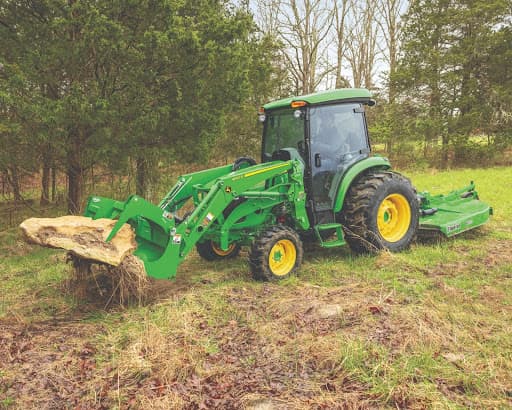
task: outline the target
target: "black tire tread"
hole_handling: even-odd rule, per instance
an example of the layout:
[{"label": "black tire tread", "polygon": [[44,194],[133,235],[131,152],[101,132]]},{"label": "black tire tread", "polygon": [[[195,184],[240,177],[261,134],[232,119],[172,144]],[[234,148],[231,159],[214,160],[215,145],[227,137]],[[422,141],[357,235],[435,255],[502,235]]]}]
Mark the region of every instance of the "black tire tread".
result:
[{"label": "black tire tread", "polygon": [[[352,185],[347,193],[343,208],[340,214],[340,219],[345,231],[345,238],[353,251],[359,254],[370,253],[374,253],[386,248],[380,239],[378,235],[369,228],[368,222],[371,217],[369,213],[371,202],[377,190],[384,185],[394,181],[403,186],[411,189],[414,193],[416,192],[409,179],[398,173],[392,171],[374,170],[370,170],[359,177]],[[413,216],[412,224],[416,224],[413,235],[407,243],[402,246],[395,247],[392,251],[400,251],[407,248],[415,238],[417,229],[418,219],[418,211]]]},{"label": "black tire tread", "polygon": [[[301,264],[303,257],[303,249],[302,242],[297,232],[291,228],[285,225],[273,226],[264,231],[254,240],[249,253],[249,263],[253,278],[257,280],[268,281],[273,281],[287,277],[294,273]],[[288,275],[281,277],[276,277],[270,270],[268,264],[268,256],[271,249],[277,240],[288,238],[295,242],[297,253],[297,257],[294,269]]]},{"label": "black tire tread", "polygon": [[212,241],[208,240],[201,243],[196,243],[196,249],[199,255],[204,259],[208,261],[214,261],[224,259],[235,258],[239,253],[241,248],[238,244],[235,248],[230,254],[223,256],[219,255],[215,253],[212,247]]}]

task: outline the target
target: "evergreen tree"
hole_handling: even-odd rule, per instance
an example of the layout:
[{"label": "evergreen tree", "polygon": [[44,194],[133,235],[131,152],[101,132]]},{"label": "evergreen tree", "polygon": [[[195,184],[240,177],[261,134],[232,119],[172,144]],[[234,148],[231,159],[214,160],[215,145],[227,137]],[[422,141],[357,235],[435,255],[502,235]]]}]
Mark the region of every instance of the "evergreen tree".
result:
[{"label": "evergreen tree", "polygon": [[[5,154],[6,164],[42,164],[42,200],[48,200],[48,170],[57,164],[66,172],[68,183],[68,210],[72,213],[80,212],[84,180],[89,169],[96,165],[119,168],[131,157],[137,165],[137,193],[147,194],[153,176],[157,175],[156,166],[161,159],[173,158],[184,161],[205,159],[218,138],[225,133],[228,114],[239,109],[250,96],[249,74],[258,55],[254,50],[260,43],[249,35],[254,29],[252,18],[246,9],[233,7],[224,1],[161,0],[80,2],[73,0],[43,0],[38,3],[6,0],[0,8],[0,62],[5,67],[0,75],[0,96],[2,100],[0,137],[17,156]],[[23,142],[34,148],[37,155],[28,159],[28,151],[23,149]]]},{"label": "evergreen tree", "polygon": [[506,1],[462,0],[457,1],[441,0],[417,0],[412,3],[406,16],[402,39],[403,43],[399,67],[394,77],[395,83],[400,91],[400,100],[412,99],[416,106],[416,117],[408,119],[415,123],[415,128],[424,132],[425,140],[425,150],[440,139],[442,143],[441,166],[447,166],[449,162],[449,148],[454,147],[455,159],[459,159],[471,135],[487,130],[494,113],[493,95],[496,89],[501,87],[495,81],[494,71],[502,64],[506,64],[506,53],[498,56],[492,54],[498,37],[502,35],[508,14]]}]

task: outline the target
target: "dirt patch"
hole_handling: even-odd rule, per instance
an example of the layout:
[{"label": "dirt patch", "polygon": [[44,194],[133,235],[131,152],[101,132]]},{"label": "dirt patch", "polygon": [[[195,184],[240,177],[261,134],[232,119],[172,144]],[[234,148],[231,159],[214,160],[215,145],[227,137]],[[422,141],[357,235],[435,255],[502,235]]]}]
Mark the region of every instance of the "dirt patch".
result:
[{"label": "dirt patch", "polygon": [[15,240],[14,244],[5,247],[3,253],[10,256],[24,256],[29,254],[34,251],[34,246],[31,245],[23,241],[19,240]]},{"label": "dirt patch", "polygon": [[486,267],[490,268],[499,265],[512,264],[512,240],[502,240],[498,241],[490,241],[487,247],[487,254],[483,262]]},{"label": "dirt patch", "polygon": [[[144,398],[178,397],[184,402],[182,409],[228,409],[251,408],[291,409],[304,408],[347,408],[343,401],[336,405],[336,400],[329,398],[332,393],[342,397],[344,391],[350,394],[351,399],[360,404],[369,400],[365,386],[340,378],[313,355],[308,358],[301,357],[299,362],[290,354],[284,354],[281,350],[284,346],[276,346],[262,338],[251,329],[234,321],[222,326],[206,329],[197,333],[198,339],[207,333],[214,338],[219,348],[217,352],[204,354],[195,365],[183,365],[189,369],[183,374],[175,374],[170,378],[166,377],[163,363],[147,373],[149,377],[142,380],[128,394],[133,402],[141,403]],[[127,380],[124,384],[133,384]]]},{"label": "dirt patch", "polygon": [[512,240],[489,240],[484,243],[485,255],[482,259],[478,259],[469,255],[466,247],[457,247],[455,248],[461,256],[459,261],[448,263],[442,262],[432,268],[424,270],[427,276],[456,276],[469,271],[478,271],[484,269],[490,269],[501,266],[512,264]]},{"label": "dirt patch", "polygon": [[[339,408],[365,408],[373,399],[368,392],[368,387],[344,372],[336,358],[342,342],[336,331],[351,332],[343,323],[358,323],[359,317],[350,322],[347,300],[342,306],[341,316],[320,317],[316,307],[338,304],[346,294],[340,289],[327,293],[325,289],[306,288],[296,289],[269,284],[256,289],[239,287],[226,290],[224,297],[229,306],[236,306],[235,310],[228,309],[226,313],[231,319],[212,321],[209,311],[171,308],[169,314],[175,324],[171,333],[150,323],[140,335],[134,336],[129,345],[123,348],[123,354],[117,366],[124,395],[135,408],[160,408],[207,409],[237,409],[258,406],[271,406],[276,409]],[[196,292],[189,288],[185,301]],[[359,314],[373,315],[366,307]]]}]

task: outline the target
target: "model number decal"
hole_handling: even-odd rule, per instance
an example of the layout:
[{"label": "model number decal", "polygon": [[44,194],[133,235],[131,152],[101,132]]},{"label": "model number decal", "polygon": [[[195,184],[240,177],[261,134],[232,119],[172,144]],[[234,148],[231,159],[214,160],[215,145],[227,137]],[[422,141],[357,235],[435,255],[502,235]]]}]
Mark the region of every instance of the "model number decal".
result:
[{"label": "model number decal", "polygon": [[447,232],[452,232],[461,228],[460,224],[453,224],[455,225],[451,225],[447,226]]}]

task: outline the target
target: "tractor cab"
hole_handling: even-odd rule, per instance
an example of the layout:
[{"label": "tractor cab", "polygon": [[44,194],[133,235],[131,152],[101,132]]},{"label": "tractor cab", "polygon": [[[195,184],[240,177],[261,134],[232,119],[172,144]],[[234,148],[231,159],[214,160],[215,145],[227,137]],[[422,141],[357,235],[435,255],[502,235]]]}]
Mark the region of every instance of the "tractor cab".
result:
[{"label": "tractor cab", "polygon": [[263,124],[262,163],[279,159],[287,160],[294,156],[301,158],[305,167],[305,184],[308,195],[308,210],[315,224],[334,222],[335,216],[333,211],[338,189],[345,173],[353,165],[369,156],[370,145],[363,105],[373,105],[369,92],[364,89],[342,89],[290,99],[284,99],[265,105],[260,113],[260,120]]}]

